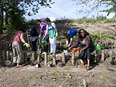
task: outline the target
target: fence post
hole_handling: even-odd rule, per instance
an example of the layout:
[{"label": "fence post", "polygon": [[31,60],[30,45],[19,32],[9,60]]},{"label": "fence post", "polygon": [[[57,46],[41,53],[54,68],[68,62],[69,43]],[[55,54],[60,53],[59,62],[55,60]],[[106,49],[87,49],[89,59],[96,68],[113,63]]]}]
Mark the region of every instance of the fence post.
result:
[{"label": "fence post", "polygon": [[62,63],[65,64],[65,54],[66,53],[62,52]]},{"label": "fence post", "polygon": [[73,66],[74,64],[74,59],[75,61],[74,57],[75,59],[75,55],[76,54],[72,53],[72,57],[71,60]]},{"label": "fence post", "polygon": [[101,61],[104,62],[105,58],[105,54],[103,49],[101,52]]},{"label": "fence post", "polygon": [[52,54],[53,61],[53,65],[56,65],[56,54]]},{"label": "fence post", "polygon": [[44,52],[44,63],[46,67],[47,65],[48,57],[46,52]]},{"label": "fence post", "polygon": [[112,51],[110,49],[109,56],[110,54],[110,59],[112,59]]}]

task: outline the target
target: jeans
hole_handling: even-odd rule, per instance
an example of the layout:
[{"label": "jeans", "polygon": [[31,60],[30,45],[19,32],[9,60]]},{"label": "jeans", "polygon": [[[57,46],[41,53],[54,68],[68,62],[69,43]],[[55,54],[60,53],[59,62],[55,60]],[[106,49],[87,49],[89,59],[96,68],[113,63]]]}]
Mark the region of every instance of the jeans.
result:
[{"label": "jeans", "polygon": [[22,54],[22,50],[20,45],[18,44],[16,44],[18,45],[12,44],[13,56],[13,63],[20,63],[21,62]]}]

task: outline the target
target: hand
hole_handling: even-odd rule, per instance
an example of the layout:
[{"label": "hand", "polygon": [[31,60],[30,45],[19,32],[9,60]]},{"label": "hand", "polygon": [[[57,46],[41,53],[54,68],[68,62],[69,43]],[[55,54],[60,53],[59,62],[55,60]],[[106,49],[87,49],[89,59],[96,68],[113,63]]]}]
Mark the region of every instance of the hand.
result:
[{"label": "hand", "polygon": [[45,37],[44,35],[42,39],[45,39],[46,35]]},{"label": "hand", "polygon": [[56,37],[58,37],[58,33],[56,31]]},{"label": "hand", "polygon": [[28,48],[31,46],[27,43],[23,44]]},{"label": "hand", "polygon": [[70,43],[69,45],[66,47],[70,47]]},{"label": "hand", "polygon": [[41,37],[41,35],[38,36]]},{"label": "hand", "polygon": [[70,47],[66,50],[69,51],[71,50],[71,47]]}]

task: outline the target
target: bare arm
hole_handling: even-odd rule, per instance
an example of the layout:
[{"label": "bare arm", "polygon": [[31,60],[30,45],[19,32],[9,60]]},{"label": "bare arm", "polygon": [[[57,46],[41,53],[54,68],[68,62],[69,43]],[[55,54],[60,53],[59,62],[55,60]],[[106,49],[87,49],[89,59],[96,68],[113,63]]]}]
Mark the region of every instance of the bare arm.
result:
[{"label": "bare arm", "polygon": [[20,39],[21,37],[21,41],[25,44],[26,42],[24,39],[24,34],[21,34]]},{"label": "bare arm", "polygon": [[46,27],[45,34],[43,38],[45,38],[47,36],[48,32],[48,24]]},{"label": "bare arm", "polygon": [[24,34],[21,34],[20,36],[21,40],[24,44],[26,47],[30,47],[30,46],[24,39]]},{"label": "bare arm", "polygon": [[71,37],[70,40],[70,44],[69,42],[68,46],[69,48],[72,43],[73,39]]}]

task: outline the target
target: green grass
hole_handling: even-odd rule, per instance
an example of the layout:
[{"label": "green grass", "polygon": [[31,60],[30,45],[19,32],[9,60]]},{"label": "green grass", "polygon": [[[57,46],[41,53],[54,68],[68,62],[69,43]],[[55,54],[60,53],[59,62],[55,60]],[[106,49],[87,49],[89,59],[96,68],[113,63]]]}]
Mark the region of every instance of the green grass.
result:
[{"label": "green grass", "polygon": [[90,34],[93,40],[100,39],[107,39],[105,38],[115,39],[115,37],[109,34]]}]

